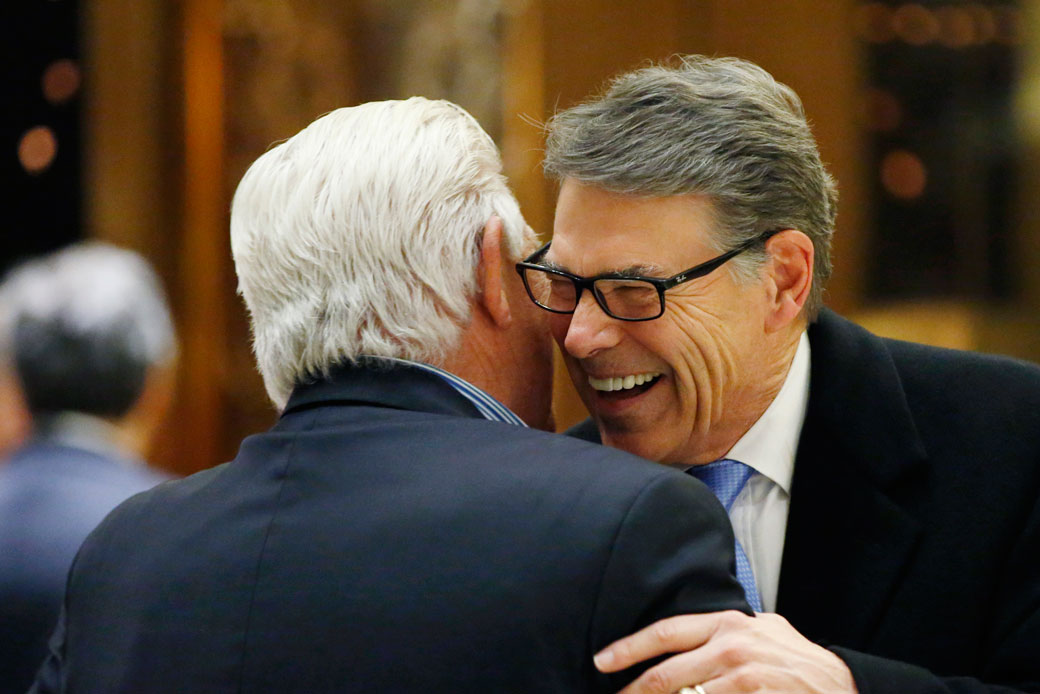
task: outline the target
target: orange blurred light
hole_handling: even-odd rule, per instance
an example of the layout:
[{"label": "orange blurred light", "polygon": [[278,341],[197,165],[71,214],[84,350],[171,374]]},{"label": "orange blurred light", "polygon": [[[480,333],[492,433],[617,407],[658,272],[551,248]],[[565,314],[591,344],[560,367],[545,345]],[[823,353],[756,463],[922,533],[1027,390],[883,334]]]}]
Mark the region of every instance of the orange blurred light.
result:
[{"label": "orange blurred light", "polygon": [[965,9],[972,17],[975,25],[976,35],[976,42],[979,44],[985,44],[993,41],[997,33],[996,21],[992,12],[989,8],[980,4],[974,3],[967,6]]},{"label": "orange blurred light", "polygon": [[32,174],[37,174],[42,172],[50,166],[56,156],[58,146],[57,139],[53,131],[48,126],[37,126],[23,133],[18,145],[18,155],[20,163],[26,171]]},{"label": "orange blurred light", "polygon": [[977,42],[978,35],[975,22],[971,13],[960,7],[954,6],[946,6],[936,10],[936,16],[939,21],[940,27],[939,41],[945,46],[956,49],[965,48]]},{"label": "orange blurred light", "polygon": [[927,173],[924,164],[916,154],[903,150],[895,150],[886,154],[881,161],[880,176],[883,187],[892,196],[905,200],[910,200],[918,197],[924,192],[927,181]]},{"label": "orange blurred light", "polygon": [[922,5],[918,4],[907,4],[901,6],[896,10],[893,18],[895,33],[905,42],[914,45],[923,45],[937,40],[940,30],[939,21],[933,13]]},{"label": "orange blurred light", "polygon": [[858,34],[866,41],[872,43],[882,43],[893,40],[894,35],[893,28],[892,11],[885,5],[879,2],[873,2],[859,6],[856,11],[855,22]]},{"label": "orange blurred light", "polygon": [[80,69],[74,61],[68,59],[56,60],[48,66],[44,72],[42,80],[42,91],[48,102],[55,105],[63,103],[72,98],[79,90],[82,80]]},{"label": "orange blurred light", "polygon": [[1021,12],[1018,8],[1006,6],[1002,7],[994,8],[994,17],[996,29],[996,40],[1001,43],[1007,45],[1017,45],[1021,43]]}]

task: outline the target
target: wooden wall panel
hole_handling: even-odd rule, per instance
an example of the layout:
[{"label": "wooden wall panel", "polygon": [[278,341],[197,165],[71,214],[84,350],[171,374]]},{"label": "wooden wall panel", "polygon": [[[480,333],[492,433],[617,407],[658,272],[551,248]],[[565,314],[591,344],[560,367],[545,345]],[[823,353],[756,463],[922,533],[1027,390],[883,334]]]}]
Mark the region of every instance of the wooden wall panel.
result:
[{"label": "wooden wall panel", "polygon": [[[139,251],[154,265],[164,283],[183,346],[184,330],[182,308],[186,303],[180,287],[180,234],[182,215],[180,100],[177,55],[180,32],[169,29],[178,25],[175,9],[163,0],[99,0],[82,5],[82,21],[84,76],[83,153],[85,235]],[[152,463],[178,473],[189,450],[177,411],[182,408],[183,397],[179,397],[148,458]]]},{"label": "wooden wall panel", "polygon": [[175,275],[172,239],[179,198],[169,194],[179,172],[173,160],[177,139],[170,137],[170,128],[176,126],[176,90],[169,89],[170,45],[177,36],[167,31],[171,15],[167,4],[156,0],[99,0],[82,4],[82,15],[85,71],[83,160],[85,228],[88,236],[135,249],[149,256],[168,282]]},{"label": "wooden wall panel", "polygon": [[229,284],[228,201],[223,176],[225,161],[224,131],[223,0],[187,0],[183,3],[184,167],[184,209],[177,294],[183,297],[181,315],[183,353],[182,384],[178,418],[183,454],[179,459],[179,471],[187,473],[216,464],[222,460],[225,413],[221,395],[225,381],[227,348],[224,340],[230,303],[233,299]]}]

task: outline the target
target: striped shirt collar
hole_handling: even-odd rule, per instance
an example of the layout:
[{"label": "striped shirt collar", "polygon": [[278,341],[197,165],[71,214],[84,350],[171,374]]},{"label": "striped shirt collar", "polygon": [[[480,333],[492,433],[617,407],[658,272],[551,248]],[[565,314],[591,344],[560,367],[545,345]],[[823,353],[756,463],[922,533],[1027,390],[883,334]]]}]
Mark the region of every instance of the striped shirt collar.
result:
[{"label": "striped shirt collar", "polygon": [[390,357],[366,357],[365,358],[400,364],[425,371],[437,376],[470,402],[486,420],[513,424],[527,428],[527,424],[508,408],[482,389],[455,375],[438,367],[426,363]]}]

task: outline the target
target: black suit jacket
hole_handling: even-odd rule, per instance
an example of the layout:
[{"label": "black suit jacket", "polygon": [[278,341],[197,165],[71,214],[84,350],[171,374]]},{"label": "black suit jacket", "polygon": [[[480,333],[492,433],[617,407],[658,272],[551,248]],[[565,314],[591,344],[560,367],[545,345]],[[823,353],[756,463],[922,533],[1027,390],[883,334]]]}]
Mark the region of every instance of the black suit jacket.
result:
[{"label": "black suit jacket", "polygon": [[274,429],[245,440],[235,461],[135,497],[112,513],[83,545],[70,576],[64,624],[38,682],[39,691],[96,692],[457,692],[615,692],[623,678],[609,680],[594,671],[591,655],[607,643],[668,614],[747,608],[740,588],[732,576],[732,537],[724,512],[706,487],[673,470],[572,439],[487,420],[437,376],[410,368],[345,368],[328,380],[298,389]]},{"label": "black suit jacket", "polygon": [[[989,693],[1040,690],[1040,367],[1006,358],[948,350],[879,338],[826,310],[808,332],[812,351],[809,402],[796,460],[776,610],[806,636],[832,648],[848,663],[861,694]],[[577,434],[590,439],[588,423]]]},{"label": "black suit jacket", "polygon": [[808,637],[833,645],[849,665],[862,692],[988,692],[1040,689],[1040,367],[1011,359],[941,349],[879,338],[827,311],[809,331],[812,354],[810,398],[796,462],[777,609]]}]

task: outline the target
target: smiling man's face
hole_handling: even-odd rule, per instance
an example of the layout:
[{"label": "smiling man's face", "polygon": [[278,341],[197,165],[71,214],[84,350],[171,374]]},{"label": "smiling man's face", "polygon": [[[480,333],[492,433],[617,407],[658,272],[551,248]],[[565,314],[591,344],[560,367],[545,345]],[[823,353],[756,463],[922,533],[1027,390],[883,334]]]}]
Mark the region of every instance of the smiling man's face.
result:
[{"label": "smiling man's face", "polygon": [[[724,455],[766,408],[778,388],[763,322],[770,302],[766,282],[741,283],[724,267],[667,291],[665,314],[647,322],[625,322],[607,316],[586,291],[573,315],[553,314],[551,325],[577,389],[599,427],[604,443],[662,463],[681,465],[708,462]],[[566,179],[562,186],[556,211],[553,241],[543,261],[560,269],[586,277],[614,271],[633,271],[645,276],[668,277],[719,254],[708,242],[715,220],[709,199],[694,195],[646,198],[615,194]]]}]

